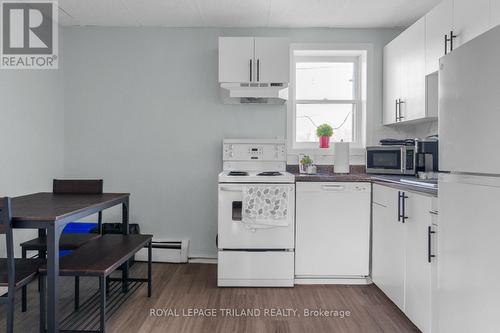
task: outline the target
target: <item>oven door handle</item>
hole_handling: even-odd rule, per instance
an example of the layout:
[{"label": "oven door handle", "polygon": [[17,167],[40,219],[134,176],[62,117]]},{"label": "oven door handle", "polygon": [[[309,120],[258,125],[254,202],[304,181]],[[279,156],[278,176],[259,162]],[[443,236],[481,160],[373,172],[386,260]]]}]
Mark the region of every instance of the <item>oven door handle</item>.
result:
[{"label": "oven door handle", "polygon": [[241,192],[243,191],[242,187],[220,187],[220,190],[226,192]]}]

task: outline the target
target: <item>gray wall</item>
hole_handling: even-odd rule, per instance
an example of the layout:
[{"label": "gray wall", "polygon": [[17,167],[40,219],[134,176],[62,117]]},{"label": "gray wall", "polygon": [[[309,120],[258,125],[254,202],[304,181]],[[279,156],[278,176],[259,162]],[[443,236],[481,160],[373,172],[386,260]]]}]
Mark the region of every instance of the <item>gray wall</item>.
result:
[{"label": "gray wall", "polygon": [[[64,118],[62,106],[61,75],[61,70],[0,70],[0,136],[2,144],[2,150],[0,154],[0,197],[7,196],[15,196],[34,192],[51,190],[52,178],[63,176],[63,156]],[[14,230],[16,243],[26,240],[37,233],[31,230]],[[5,244],[4,237],[0,237],[0,252],[4,251]],[[15,247],[17,255],[21,254],[17,243]]]},{"label": "gray wall", "polygon": [[[395,30],[297,29],[221,29],[107,28],[80,27],[63,29],[64,51],[64,87],[65,127],[64,170],[67,177],[103,177],[106,191],[131,191],[131,219],[140,222],[144,232],[153,233],[156,238],[188,238],[192,240],[191,256],[216,256],[215,239],[217,228],[217,175],[221,169],[221,142],[224,137],[286,137],[286,106],[222,105],[219,100],[217,78],[217,36],[288,36],[295,42],[373,43],[374,47],[374,109],[370,111],[374,119],[372,132],[380,136],[405,135],[381,127],[382,87],[382,47],[400,32]],[[119,212],[115,210],[104,215],[107,220],[119,219]]]}]

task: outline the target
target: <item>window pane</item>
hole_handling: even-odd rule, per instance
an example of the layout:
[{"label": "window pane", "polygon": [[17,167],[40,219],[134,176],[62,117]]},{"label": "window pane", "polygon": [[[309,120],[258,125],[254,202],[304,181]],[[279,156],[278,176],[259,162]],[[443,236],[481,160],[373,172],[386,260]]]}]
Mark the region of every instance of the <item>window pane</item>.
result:
[{"label": "window pane", "polygon": [[354,84],[354,63],[350,62],[301,62],[296,64],[296,100],[315,100],[332,99],[351,100],[355,98],[353,90]]},{"label": "window pane", "polygon": [[296,142],[318,142],[316,131],[317,126],[326,123],[333,127],[334,131],[331,141],[336,142],[343,140],[345,142],[353,142],[353,116],[355,105],[351,104],[296,104]]}]

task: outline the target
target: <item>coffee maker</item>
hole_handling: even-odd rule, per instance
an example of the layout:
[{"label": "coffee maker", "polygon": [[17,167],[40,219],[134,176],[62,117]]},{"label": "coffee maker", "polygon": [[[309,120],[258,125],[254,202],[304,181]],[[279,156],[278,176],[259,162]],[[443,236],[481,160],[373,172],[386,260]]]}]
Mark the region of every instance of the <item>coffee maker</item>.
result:
[{"label": "coffee maker", "polygon": [[416,166],[415,170],[417,174],[420,172],[424,172],[426,173],[439,171],[438,155],[438,151],[439,143],[437,137],[430,137],[425,139],[415,139],[415,144],[416,154],[415,158],[416,162]]}]

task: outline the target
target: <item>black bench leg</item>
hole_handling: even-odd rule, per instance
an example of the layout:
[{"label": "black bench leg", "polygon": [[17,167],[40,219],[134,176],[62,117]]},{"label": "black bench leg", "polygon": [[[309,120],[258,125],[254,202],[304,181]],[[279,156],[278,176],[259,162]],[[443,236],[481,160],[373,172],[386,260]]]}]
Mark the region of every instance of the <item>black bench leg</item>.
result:
[{"label": "black bench leg", "polygon": [[106,293],[109,294],[110,282],[109,276],[107,277],[106,278]]},{"label": "black bench leg", "polygon": [[102,211],[99,211],[98,214],[98,234],[101,234],[102,236]]},{"label": "black bench leg", "polygon": [[79,309],[79,285],[80,280],[79,276],[75,276],[74,282],[74,286],[75,290],[74,289],[75,294],[74,299],[74,307],[75,311],[78,311]]},{"label": "black bench leg", "polygon": [[148,297],[151,297],[152,291],[152,243],[151,241],[148,245]]},{"label": "black bench leg", "polygon": [[[27,310],[27,285],[23,286],[21,291],[22,295],[22,312],[26,312]],[[22,248],[22,258],[25,259],[27,258],[27,252],[25,248]]]},{"label": "black bench leg", "polygon": [[129,274],[128,272],[129,268],[129,264],[128,259],[122,266],[122,289],[123,293],[127,293],[128,291],[128,280]]},{"label": "black bench leg", "polygon": [[45,305],[46,307],[45,292],[45,276],[41,275],[40,274],[38,281],[39,281],[39,285],[41,288],[39,295],[40,299],[40,304],[39,325],[39,329],[40,333],[45,333],[46,319],[46,312]]},{"label": "black bench leg", "polygon": [[101,333],[105,333],[105,328],[106,300],[106,288],[105,277],[101,277],[99,278],[100,290],[100,331]]},{"label": "black bench leg", "polygon": [[14,317],[15,303],[15,299],[13,293],[14,292],[9,292],[7,298],[8,298],[7,309],[7,333],[13,333],[14,331]]}]

